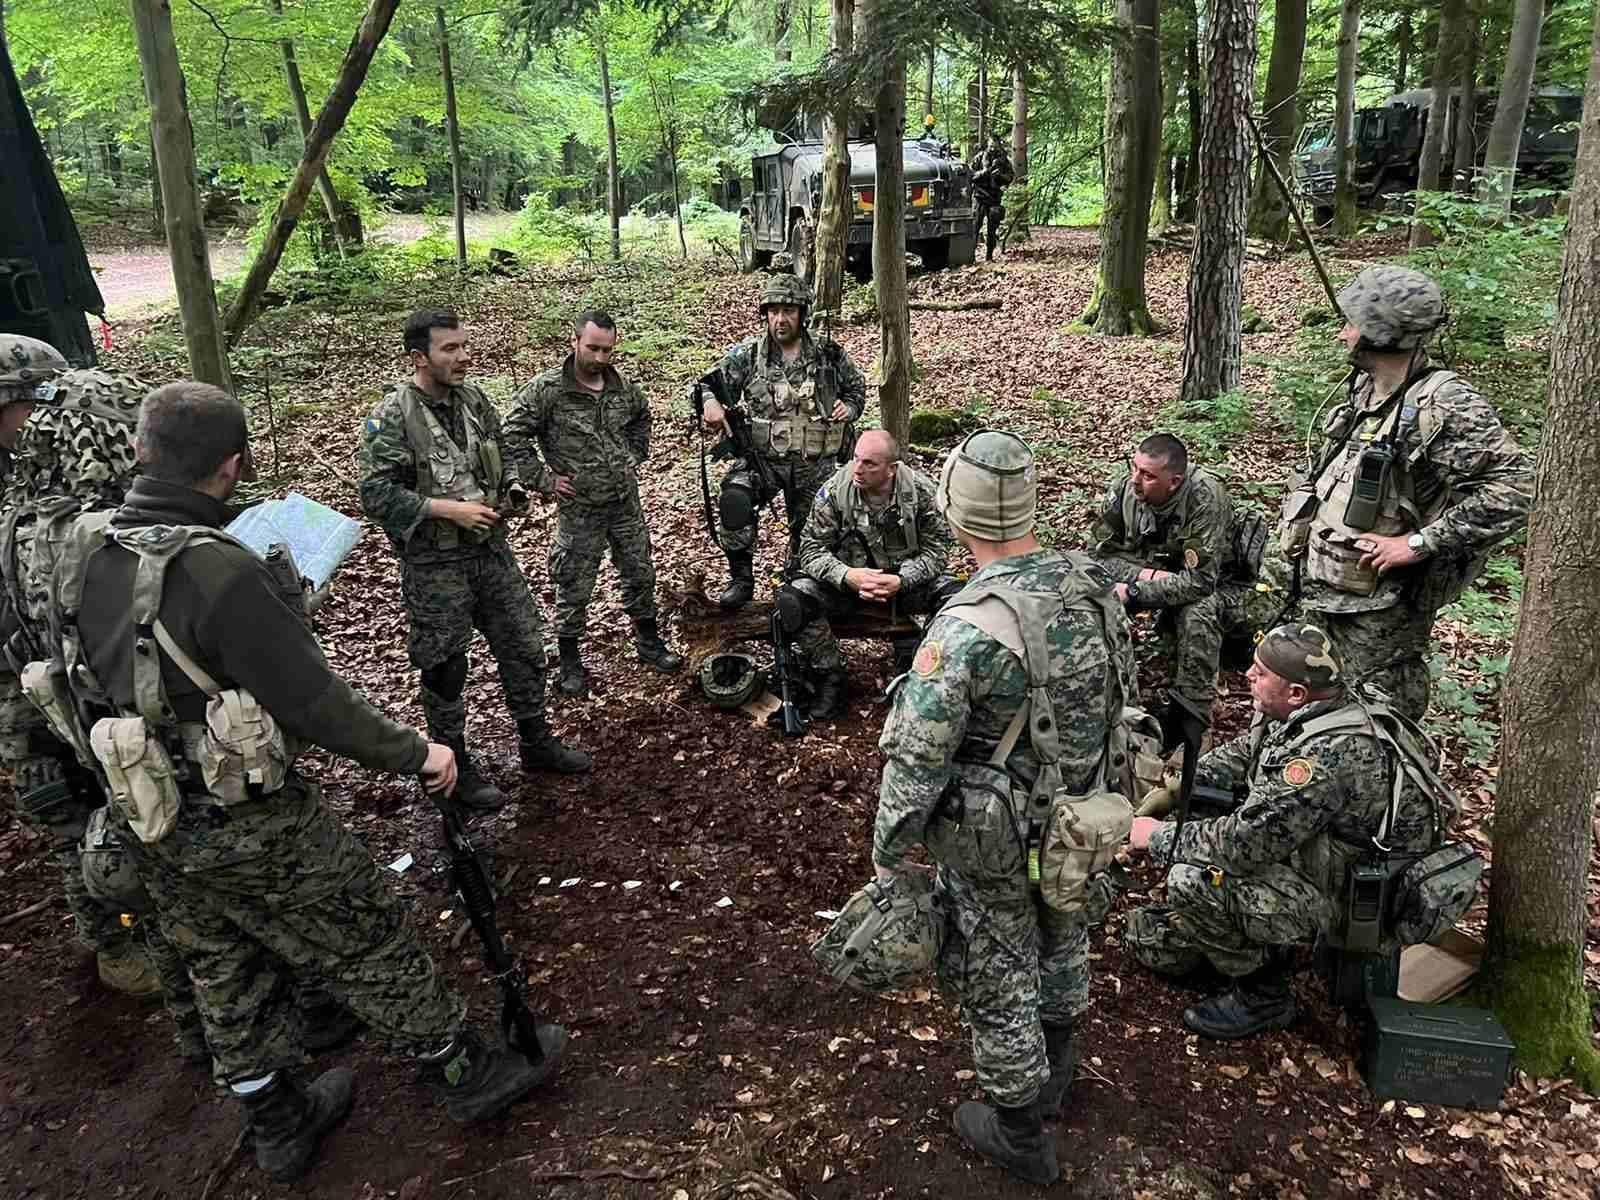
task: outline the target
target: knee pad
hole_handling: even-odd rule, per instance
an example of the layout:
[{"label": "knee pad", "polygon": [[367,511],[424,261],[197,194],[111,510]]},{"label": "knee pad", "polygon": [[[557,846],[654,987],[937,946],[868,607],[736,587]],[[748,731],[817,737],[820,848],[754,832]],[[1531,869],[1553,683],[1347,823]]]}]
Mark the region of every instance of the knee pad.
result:
[{"label": "knee pad", "polygon": [[720,520],[724,531],[735,532],[754,525],[756,518],[757,494],[755,489],[738,476],[731,476],[722,483],[718,503]]},{"label": "knee pad", "polygon": [[449,701],[457,700],[463,691],[469,668],[468,655],[460,653],[433,667],[424,669],[420,674],[423,687]]},{"label": "knee pad", "polygon": [[819,606],[803,592],[791,586],[784,586],[777,591],[774,597],[774,606],[781,627],[785,633],[791,636],[797,633],[820,612]]}]

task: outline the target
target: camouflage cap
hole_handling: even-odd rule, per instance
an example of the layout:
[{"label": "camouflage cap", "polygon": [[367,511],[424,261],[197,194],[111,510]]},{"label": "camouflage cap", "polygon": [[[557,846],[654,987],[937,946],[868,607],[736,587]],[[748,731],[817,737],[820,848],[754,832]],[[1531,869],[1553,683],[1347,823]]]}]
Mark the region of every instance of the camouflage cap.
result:
[{"label": "camouflage cap", "polygon": [[28,400],[47,402],[52,398],[53,388],[46,386],[69,367],[63,355],[47,342],[20,334],[0,334],[0,404]]},{"label": "camouflage cap", "polygon": [[1343,685],[1342,665],[1327,633],[1317,626],[1295,622],[1278,625],[1265,634],[1256,649],[1256,658],[1264,667],[1283,678],[1316,691],[1328,690]]},{"label": "camouflage cap", "polygon": [[130,426],[136,425],[143,400],[151,388],[136,377],[92,368],[66,370],[56,379],[57,393],[53,402],[62,409],[80,411]]},{"label": "camouflage cap", "polygon": [[759,307],[760,312],[765,313],[770,306],[779,305],[791,305],[807,309],[812,303],[812,294],[807,284],[796,275],[788,273],[774,273],[769,278],[764,289]]},{"label": "camouflage cap", "polygon": [[1365,268],[1339,292],[1337,299],[1348,322],[1359,330],[1370,348],[1381,351],[1411,350],[1418,346],[1445,321],[1447,314],[1443,295],[1437,284],[1424,274],[1408,268],[1391,265],[1379,265]]},{"label": "camouflage cap", "polygon": [[1037,502],[1038,473],[1031,450],[1021,438],[1009,432],[986,430],[972,434],[951,452],[944,463],[935,500],[938,510],[953,527],[986,541],[1003,542],[1024,536],[1033,529]]}]

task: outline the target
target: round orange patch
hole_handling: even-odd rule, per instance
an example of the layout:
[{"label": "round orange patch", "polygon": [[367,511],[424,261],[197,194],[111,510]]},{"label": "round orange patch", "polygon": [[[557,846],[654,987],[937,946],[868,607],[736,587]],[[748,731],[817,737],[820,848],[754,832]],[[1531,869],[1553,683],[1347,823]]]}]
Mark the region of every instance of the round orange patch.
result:
[{"label": "round orange patch", "polygon": [[1302,757],[1290,760],[1284,767],[1282,774],[1285,784],[1295,788],[1302,788],[1311,781],[1314,775],[1314,765],[1311,760]]},{"label": "round orange patch", "polygon": [[1187,568],[1193,570],[1199,566],[1199,556],[1197,551],[1193,548],[1185,549],[1184,556],[1184,563]]},{"label": "round orange patch", "polygon": [[942,664],[943,656],[941,644],[937,641],[923,641],[913,661],[913,669],[921,678],[929,678],[938,672]]}]

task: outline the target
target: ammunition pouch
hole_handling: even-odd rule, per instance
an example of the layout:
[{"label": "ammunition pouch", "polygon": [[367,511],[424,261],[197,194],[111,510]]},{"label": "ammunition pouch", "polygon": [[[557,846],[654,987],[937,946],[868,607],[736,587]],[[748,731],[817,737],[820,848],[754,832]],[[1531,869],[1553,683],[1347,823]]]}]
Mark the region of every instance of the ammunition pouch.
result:
[{"label": "ammunition pouch", "polygon": [[894,989],[932,970],[944,942],[944,912],[932,880],[921,873],[906,872],[887,883],[874,880],[853,895],[823,937],[811,946],[812,957],[835,979],[855,989],[877,995]]},{"label": "ammunition pouch", "polygon": [[207,704],[205,732],[186,750],[198,767],[207,793],[221,806],[231,806],[276,793],[284,785],[293,756],[279,725],[246,689],[231,689],[219,692]]},{"label": "ammunition pouch", "polygon": [[1279,545],[1284,559],[1292,559],[1304,553],[1309,541],[1312,522],[1317,508],[1317,496],[1313,486],[1307,483],[1297,486],[1288,492],[1281,505],[1278,535]]},{"label": "ammunition pouch", "polygon": [[66,679],[65,669],[59,659],[26,663],[19,676],[22,688],[31,701],[44,715],[51,729],[61,741],[73,749],[82,765],[91,770],[98,757],[84,735]]},{"label": "ammunition pouch", "polygon": [[757,451],[765,455],[780,457],[796,452],[808,460],[837,455],[843,444],[846,427],[840,423],[825,423],[800,416],[769,419],[753,418],[750,422],[752,441]]},{"label": "ammunition pouch", "polygon": [[182,802],[176,769],[163,743],[142,716],[101,718],[89,733],[92,750],[105,775],[114,802],[141,841],[150,845],[164,839],[175,825]]},{"label": "ammunition pouch", "polygon": [[1109,791],[1077,796],[1058,791],[1051,801],[1041,829],[1038,856],[1038,884],[1042,900],[1051,907],[1069,913],[1083,911],[1091,879],[1107,869],[1119,848],[1125,843],[1132,825],[1133,811],[1126,797]]}]

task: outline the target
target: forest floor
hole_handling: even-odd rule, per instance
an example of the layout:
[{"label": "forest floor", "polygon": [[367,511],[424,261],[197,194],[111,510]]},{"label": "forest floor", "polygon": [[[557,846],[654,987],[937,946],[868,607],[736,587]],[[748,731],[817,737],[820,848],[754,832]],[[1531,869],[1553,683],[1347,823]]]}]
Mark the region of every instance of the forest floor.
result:
[{"label": "forest floor", "polygon": [[[0,918],[47,898],[43,911],[0,925],[0,1083],[0,1194],[16,1197],[438,1198],[1019,1197],[1036,1194],[965,1151],[949,1126],[953,1106],[978,1094],[957,1007],[924,986],[878,1001],[826,982],[807,953],[825,920],[867,878],[889,648],[851,642],[851,711],[795,742],[706,704],[687,677],[665,681],[636,663],[609,566],[591,609],[587,657],[598,683],[592,699],[551,703],[556,727],[596,756],[591,778],[522,779],[492,663],[480,645],[470,683],[470,739],[515,803],[474,827],[505,874],[499,919],[524,959],[537,1003],[574,1032],[569,1060],[555,1084],[487,1129],[451,1126],[403,1064],[366,1039],[330,1058],[358,1072],[357,1103],[301,1185],[274,1187],[234,1147],[239,1109],[171,1053],[166,1016],[104,992],[74,947],[54,868],[6,807],[0,830]],[[1081,1026],[1083,1062],[1055,1135],[1066,1174],[1058,1193],[1086,1198],[1377,1196],[1386,1200],[1593,1196],[1600,1121],[1573,1084],[1517,1076],[1494,1113],[1373,1099],[1360,1078],[1363,1026],[1329,1003],[1323,981],[1308,969],[1297,982],[1301,1016],[1291,1029],[1230,1046],[1197,1040],[1178,1019],[1193,994],[1142,972],[1119,948],[1124,914],[1159,882],[1147,868],[1092,942],[1093,1004]],[[258,459],[272,489],[296,489],[359,518],[353,457],[362,420],[399,368],[399,323],[413,304],[455,302],[470,324],[478,381],[498,400],[566,352],[565,320],[583,304],[610,306],[622,324],[622,368],[645,383],[658,423],[641,479],[664,596],[724,572],[701,524],[696,450],[682,402],[683,384],[756,323],[760,282],[719,262],[560,266],[505,280],[442,276],[376,303],[269,311],[236,354],[241,393],[253,403]],[[1105,482],[1139,436],[1173,419],[1182,335],[1112,341],[1067,330],[1091,292],[1097,250],[1092,232],[1045,231],[999,263],[912,278],[919,297],[1002,299],[1000,311],[913,312],[917,403],[967,409],[1029,438],[1044,463],[1040,531],[1058,545],[1082,545]],[[498,1002],[441,868],[437,821],[407,783],[322,758],[308,766],[381,864],[416,856],[394,880],[431,952],[487,1024]],[[1263,357],[1304,355],[1297,317],[1321,295],[1305,259],[1248,263],[1247,299],[1276,329],[1246,337],[1245,408],[1183,425],[1205,464],[1223,470],[1241,495],[1272,505],[1298,441]],[[369,527],[317,621],[332,663],[389,713],[420,720],[393,555]],[[166,314],[133,329],[110,358],[155,380],[174,374],[181,341]],[[1492,812],[1493,769],[1464,737],[1446,737],[1452,777],[1468,798],[1468,830],[1481,841]],[[555,518],[547,507],[520,523],[512,539],[547,615],[554,604],[544,560]],[[1152,311],[1181,331],[1186,256],[1167,250],[1150,259]],[[1464,672],[1505,645],[1454,619],[1440,626],[1445,662]],[[1241,674],[1225,673],[1219,730],[1242,729],[1250,703]],[[1336,278],[1401,246],[1371,238],[1333,251]],[[833,330],[864,368],[873,364],[877,330],[870,321]],[[1156,639],[1144,629],[1145,683],[1160,684]],[[1600,982],[1600,920],[1590,921],[1589,983]],[[1513,601],[1489,587],[1482,606],[1503,622]],[[771,525],[761,561],[777,565]]]}]

